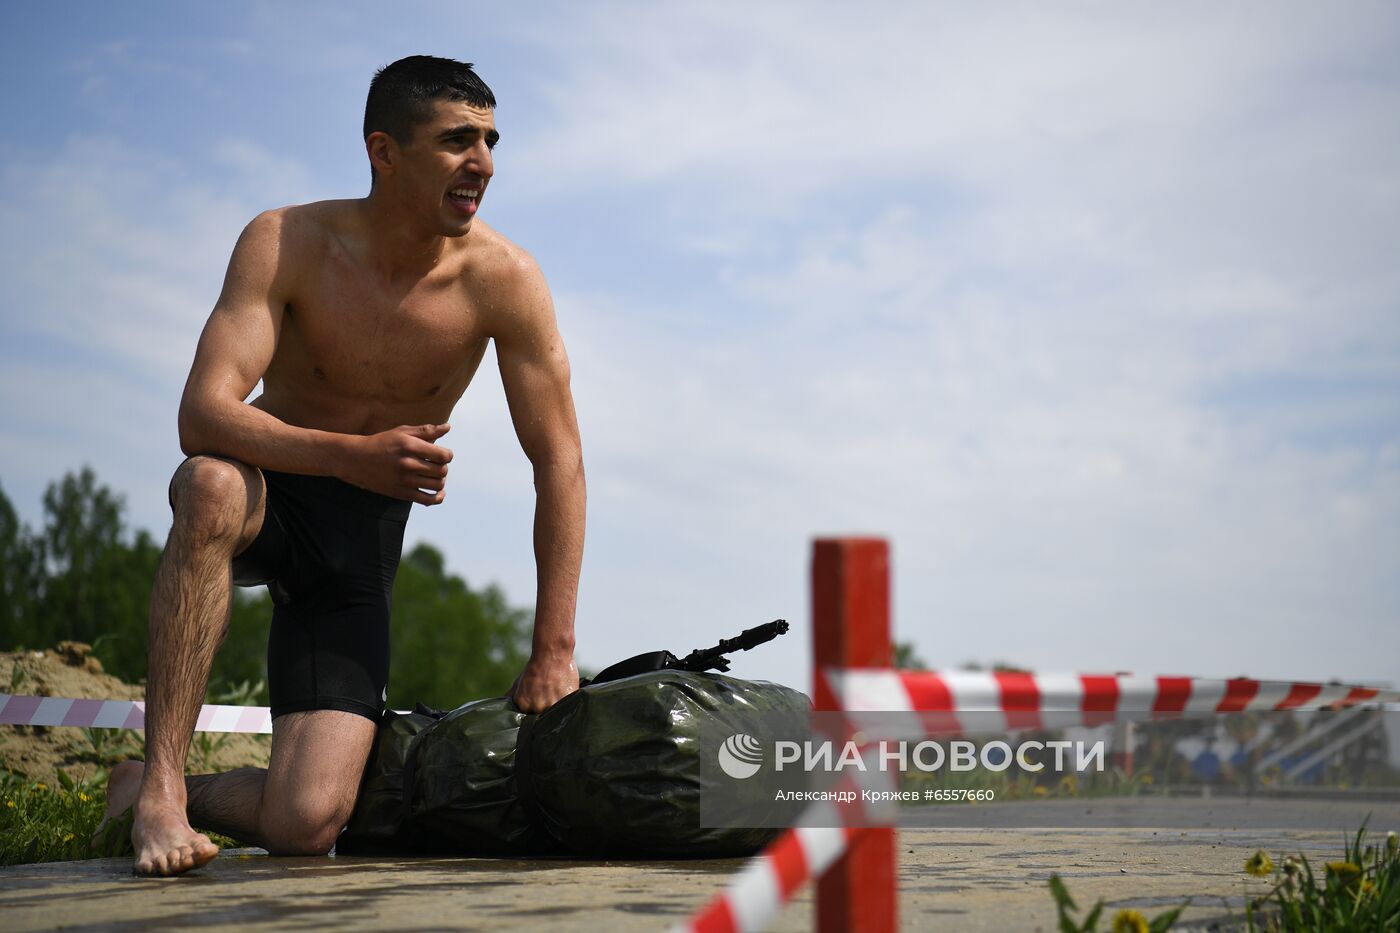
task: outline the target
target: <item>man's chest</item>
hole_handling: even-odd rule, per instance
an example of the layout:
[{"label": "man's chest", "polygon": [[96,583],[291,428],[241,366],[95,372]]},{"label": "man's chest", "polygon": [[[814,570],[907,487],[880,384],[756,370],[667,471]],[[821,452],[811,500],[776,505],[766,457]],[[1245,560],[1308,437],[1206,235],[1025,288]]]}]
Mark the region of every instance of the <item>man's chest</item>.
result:
[{"label": "man's chest", "polygon": [[285,313],[277,357],[297,380],[309,378],[338,394],[396,398],[404,401],[431,396],[468,378],[479,362],[487,337],[482,317],[463,288],[429,282],[398,291],[377,287],[350,273],[329,271],[296,291]]}]

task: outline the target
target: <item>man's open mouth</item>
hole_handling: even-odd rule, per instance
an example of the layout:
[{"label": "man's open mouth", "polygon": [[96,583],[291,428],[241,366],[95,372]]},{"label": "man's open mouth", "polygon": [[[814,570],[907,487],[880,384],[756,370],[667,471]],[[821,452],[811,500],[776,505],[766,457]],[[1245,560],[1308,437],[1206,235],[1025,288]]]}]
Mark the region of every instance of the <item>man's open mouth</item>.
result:
[{"label": "man's open mouth", "polygon": [[448,200],[461,209],[470,213],[474,213],[478,204],[481,189],[477,187],[460,186],[449,190],[448,195]]}]

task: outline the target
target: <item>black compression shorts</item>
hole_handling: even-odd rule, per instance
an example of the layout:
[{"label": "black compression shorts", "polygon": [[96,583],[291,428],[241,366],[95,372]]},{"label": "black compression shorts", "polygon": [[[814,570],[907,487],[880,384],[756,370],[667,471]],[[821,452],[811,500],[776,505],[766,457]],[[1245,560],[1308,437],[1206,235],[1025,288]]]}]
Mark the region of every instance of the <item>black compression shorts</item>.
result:
[{"label": "black compression shorts", "polygon": [[272,717],[299,711],[330,709],[351,712],[379,721],[388,694],[390,601],[411,502],[387,497],[328,477],[288,474],[265,470],[266,504],[262,527],[254,542],[233,560],[234,583],[241,586],[268,585],[274,604],[268,648],[268,674]]}]

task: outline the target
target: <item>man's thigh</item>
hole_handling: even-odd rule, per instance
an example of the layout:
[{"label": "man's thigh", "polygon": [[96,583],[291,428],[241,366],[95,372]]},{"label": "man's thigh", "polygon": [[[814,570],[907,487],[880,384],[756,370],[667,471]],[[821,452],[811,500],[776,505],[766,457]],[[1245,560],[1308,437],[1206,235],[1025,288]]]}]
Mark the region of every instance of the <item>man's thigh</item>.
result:
[{"label": "man's thigh", "polygon": [[264,827],[317,824],[343,826],[351,814],[376,731],[376,723],[363,716],[338,710],[313,710],[285,714],[274,719],[272,753],[263,795],[261,823]]}]

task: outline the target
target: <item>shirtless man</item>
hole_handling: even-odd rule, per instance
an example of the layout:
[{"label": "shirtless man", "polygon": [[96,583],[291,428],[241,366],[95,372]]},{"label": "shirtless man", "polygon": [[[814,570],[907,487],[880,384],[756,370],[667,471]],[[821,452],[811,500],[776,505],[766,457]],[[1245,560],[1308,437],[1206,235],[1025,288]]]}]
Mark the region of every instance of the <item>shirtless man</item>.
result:
[{"label": "shirtless man", "polygon": [[[179,411],[180,445],[189,456],[170,483],[174,522],[152,591],[146,718],[146,761],[119,764],[109,785],[109,816],[134,807],[135,872],[171,876],[207,864],[219,851],[192,823],[283,854],[326,854],[351,813],[387,691],[389,599],[410,504],[442,504],[452,452],[440,443],[450,413],[494,339],[509,410],[521,445],[532,464],[537,497],[534,530],[538,588],[531,657],[511,690],[519,709],[539,713],[578,687],[573,628],[585,524],[585,482],[566,357],[545,280],[529,255],[475,217],[493,172],[494,95],[467,64],[417,55],[381,69],[371,84],[364,129],[373,187],[365,199],[314,203],[269,211],[251,221],[234,249],[222,292],[201,337]],[[185,778],[184,763],[216,650],[226,632],[233,584],[268,584],[276,604],[268,649],[273,738],[270,766]],[[260,379],[265,392],[245,404]]]}]

